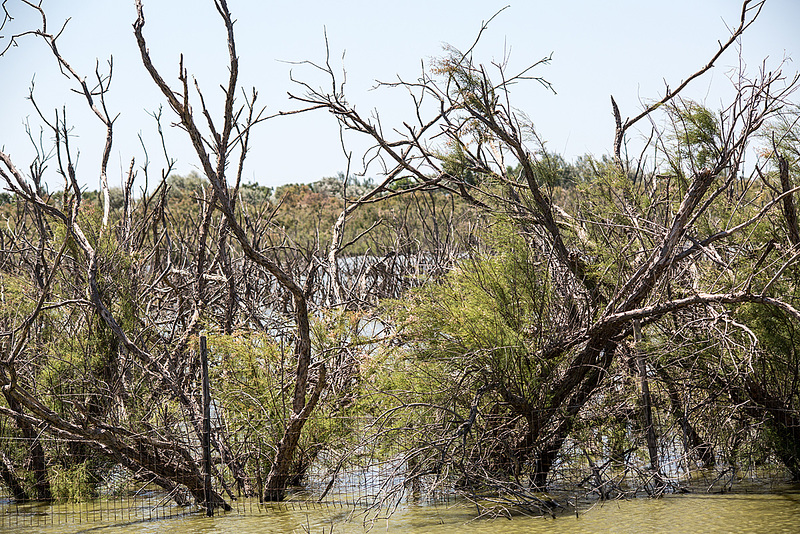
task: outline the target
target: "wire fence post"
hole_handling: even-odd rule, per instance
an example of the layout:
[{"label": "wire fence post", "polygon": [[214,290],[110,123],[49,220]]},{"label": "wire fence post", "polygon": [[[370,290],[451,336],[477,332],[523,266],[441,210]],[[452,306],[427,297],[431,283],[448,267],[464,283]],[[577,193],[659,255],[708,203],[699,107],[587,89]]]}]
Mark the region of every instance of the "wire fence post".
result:
[{"label": "wire fence post", "polygon": [[210,517],[214,514],[211,496],[212,491],[210,438],[211,427],[210,422],[210,408],[211,400],[208,367],[208,362],[207,339],[205,334],[201,334],[200,339],[200,352],[202,372],[203,404],[203,433],[202,438],[204,481],[204,492],[206,515]]}]

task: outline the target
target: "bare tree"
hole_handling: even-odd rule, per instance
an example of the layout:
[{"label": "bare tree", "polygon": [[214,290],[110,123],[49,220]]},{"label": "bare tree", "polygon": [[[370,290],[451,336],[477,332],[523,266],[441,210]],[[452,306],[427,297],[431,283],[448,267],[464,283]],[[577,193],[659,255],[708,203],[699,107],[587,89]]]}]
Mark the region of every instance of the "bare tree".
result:
[{"label": "bare tree", "polygon": [[[217,126],[205,105],[202,92],[196,87],[202,113],[207,122],[210,138],[205,138],[189,105],[190,94],[188,74],[181,61],[179,80],[182,88],[177,92],[170,88],[151,61],[143,32],[145,21],[141,0],[136,0],[137,18],[134,28],[143,63],[157,87],[161,90],[191,140],[203,172],[213,187],[216,206],[225,216],[225,224],[242,248],[248,259],[267,270],[292,296],[296,326],[295,354],[297,361],[291,414],[266,481],[264,495],[265,500],[281,500],[288,482],[292,460],[303,426],[314,408],[325,385],[325,365],[321,361],[316,364],[316,384],[310,389],[309,374],[312,369],[307,288],[280,267],[267,253],[257,250],[236,218],[234,200],[228,181],[228,163],[234,150],[239,150],[238,168],[235,172],[236,185],[240,180],[246,154],[250,129],[263,119],[262,113],[255,109],[257,93],[245,101],[245,107],[236,107],[235,94],[238,89],[238,64],[232,19],[225,0],[216,0],[215,5],[226,28],[229,53],[229,78],[224,90],[225,100],[223,114]],[[208,152],[209,147],[215,156],[215,161]]]},{"label": "bare tree", "polygon": [[[120,233],[109,222],[110,198],[106,170],[112,144],[114,119],[105,104],[112,77],[112,60],[108,61],[108,72],[95,71],[96,86],[90,86],[61,55],[57,46],[59,34],[48,33],[47,19],[40,5],[28,4],[41,15],[41,28],[27,33],[37,36],[48,45],[64,75],[76,84],[87,105],[107,129],[99,174],[102,191],[102,216],[94,221],[82,191],[66,111],[56,111],[53,121],[39,108],[33,89],[30,98],[54,138],[55,164],[65,186],[58,195],[48,195],[41,181],[50,156],[42,148],[32,166],[31,179],[20,172],[8,154],[0,151],[0,176],[19,205],[26,208],[38,224],[30,228],[16,227],[15,239],[38,239],[34,273],[38,300],[30,314],[10,332],[3,362],[3,386],[8,405],[1,411],[19,420],[24,434],[35,427],[48,428],[53,434],[79,442],[137,472],[151,472],[155,481],[169,490],[184,484],[198,501],[211,506],[229,507],[218,494],[206,495],[198,460],[189,449],[164,436],[147,435],[134,429],[147,425],[148,414],[138,412],[143,395],[158,396],[167,393],[180,403],[191,425],[199,432],[202,412],[187,372],[193,365],[192,358],[175,358],[187,352],[185,340],[197,323],[191,319],[181,331],[175,352],[165,348],[173,343],[174,329],[162,337],[157,309],[163,309],[163,293],[151,291],[175,275],[169,249],[163,202],[164,182],[152,202],[145,202],[135,211],[131,197],[134,169],[132,162],[124,193],[126,204]],[[31,335],[44,310],[62,310],[67,314],[67,332],[78,333],[82,327],[107,336],[100,388],[90,393],[87,401],[71,401],[66,412],[60,413],[43,402],[36,389],[35,370],[28,363],[40,357]],[[136,276],[120,272],[122,254],[138,259],[128,263]],[[204,278],[202,253],[195,263],[201,285]],[[156,387],[144,392],[141,381],[146,376]],[[135,319],[117,310],[119,299],[126,301],[123,305]],[[173,323],[181,322],[184,309],[176,308]],[[124,285],[124,290],[114,296],[113,283]],[[76,350],[91,352],[92,348],[76,346]],[[47,498],[47,490],[41,489],[38,496]],[[138,315],[152,311],[150,318]],[[62,302],[48,304],[55,297]],[[80,336],[71,340],[80,345]],[[200,231],[201,248],[205,238]]]}]

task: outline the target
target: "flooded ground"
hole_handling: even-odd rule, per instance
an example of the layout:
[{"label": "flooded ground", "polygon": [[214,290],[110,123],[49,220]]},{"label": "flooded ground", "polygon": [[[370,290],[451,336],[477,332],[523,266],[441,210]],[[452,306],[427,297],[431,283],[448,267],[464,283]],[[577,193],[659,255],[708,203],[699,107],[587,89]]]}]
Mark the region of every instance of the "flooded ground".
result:
[{"label": "flooded ground", "polygon": [[430,534],[458,532],[496,534],[535,533],[561,534],[602,533],[731,533],[800,533],[800,488],[794,487],[775,493],[692,494],[667,496],[660,499],[640,499],[599,503],[578,515],[566,515],[555,518],[538,518],[518,516],[513,518],[475,519],[475,508],[463,503],[403,507],[387,518],[368,517],[351,509],[327,505],[285,505],[270,507],[245,507],[209,518],[196,514],[167,518],[137,518],[136,514],[125,517],[109,515],[101,519],[81,517],[79,522],[69,522],[67,516],[54,513],[48,506],[13,512],[10,507],[4,507],[0,521],[0,531],[18,534],[74,534],[81,533],[104,534],[164,534],[169,533],[196,534],[305,533],[312,534],[382,532],[393,533]]}]

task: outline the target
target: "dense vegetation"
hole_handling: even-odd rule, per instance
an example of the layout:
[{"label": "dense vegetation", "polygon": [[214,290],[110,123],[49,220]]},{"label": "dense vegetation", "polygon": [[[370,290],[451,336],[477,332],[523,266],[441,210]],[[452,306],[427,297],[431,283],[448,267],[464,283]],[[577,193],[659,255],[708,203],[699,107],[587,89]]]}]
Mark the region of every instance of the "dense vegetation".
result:
[{"label": "dense vegetation", "polygon": [[[789,478],[800,480],[799,229],[795,186],[800,170],[799,109],[790,98],[798,80],[775,72],[735,80],[736,97],[717,111],[680,98],[681,87],[624,122],[615,102],[616,142],[608,157],[568,161],[547,151],[530,124],[505,104],[509,84],[525,81],[473,63],[472,56],[451,49],[419,83],[399,85],[437,103],[432,111],[421,107],[407,134],[388,138],[341,95],[313,91],[294,97],[310,110],[327,108],[343,127],[372,139],[385,165],[369,179],[343,176],[275,189],[240,182],[251,130],[260,122],[254,96],[237,105],[237,67],[231,18],[224,0],[217,3],[232,49],[224,115],[212,119],[200,98],[191,110],[187,85],[177,93],[161,79],[147,52],[141,2],[135,31],[144,64],[196,149],[201,173],[178,177],[168,166],[154,190],[135,196],[133,163],[121,189],[105,186],[97,193],[82,191],[71,161],[67,119],[51,123],[58,152],[42,153],[24,172],[2,151],[0,174],[9,192],[1,200],[0,273],[2,337],[0,435],[0,471],[15,499],[79,499],[104,491],[108,472],[123,468],[138,480],[156,483],[180,501],[225,507],[237,493],[277,501],[318,462],[329,462],[335,474],[366,455],[393,462],[405,483],[386,492],[450,490],[469,496],[500,496],[503,504],[548,510],[544,489],[582,486],[604,498],[643,490],[654,495],[679,489],[679,475],[702,467],[722,473],[768,466],[778,459]],[[213,496],[206,493],[200,449],[203,418],[199,335],[208,335],[213,389]],[[623,157],[626,133],[638,120],[657,115],[664,121],[637,158]],[[109,79],[98,73],[98,89],[90,90],[73,71],[78,89],[107,128],[110,147],[113,120],[104,106]],[[720,51],[732,45],[761,8],[744,2],[739,25]],[[51,192],[42,184],[50,166],[66,181],[65,189]],[[53,37],[43,34],[64,69]],[[753,167],[744,164],[756,148],[760,157]]]}]

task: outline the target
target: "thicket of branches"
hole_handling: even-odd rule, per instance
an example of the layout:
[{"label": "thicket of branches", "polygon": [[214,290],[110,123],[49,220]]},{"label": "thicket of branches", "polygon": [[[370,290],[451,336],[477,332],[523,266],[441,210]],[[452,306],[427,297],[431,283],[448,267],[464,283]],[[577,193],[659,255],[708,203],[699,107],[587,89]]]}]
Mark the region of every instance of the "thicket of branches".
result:
[{"label": "thicket of branches", "polygon": [[[106,105],[113,71],[97,69],[91,82],[62,56],[40,5],[42,27],[27,36],[44,42],[106,131],[101,169],[79,169],[66,113],[40,111],[33,90],[30,99],[54,144],[23,164],[0,150],[0,175],[8,192],[0,235],[2,432],[23,438],[21,447],[0,447],[0,475],[16,499],[52,499],[52,471],[90,464],[97,471],[120,464],[141,480],[155,482],[183,503],[192,499],[225,508],[236,493],[279,501],[326,449],[364,445],[346,442],[352,428],[321,431],[314,418],[349,415],[369,421],[374,445],[402,434],[402,450],[392,452],[406,484],[392,491],[448,488],[472,496],[549,511],[541,491],[566,484],[587,486],[604,498],[642,488],[655,495],[672,489],[675,470],[765,464],[774,456],[800,480],[800,369],[796,341],[799,231],[795,204],[800,110],[790,99],[799,79],[776,70],[732,75],[735,97],[718,111],[681,98],[687,84],[706,73],[756,19],[764,2],[743,2],[738,25],[707,64],[631,119],[611,99],[616,137],[608,158],[570,163],[548,152],[529,120],[511,104],[509,89],[514,83],[546,83],[532,67],[511,75],[503,64],[478,65],[472,51],[450,50],[416,81],[387,84],[411,94],[418,111],[401,129],[391,131],[355,110],[330,64],[314,65],[334,93],[300,82],[295,113],[329,110],[342,127],[374,141],[363,160],[373,181],[353,182],[348,172],[339,179],[272,192],[242,181],[252,129],[267,119],[255,90],[242,93],[232,17],[224,0],[214,0],[227,34],[229,77],[223,84],[223,111],[216,117],[181,62],[176,86],[166,80],[148,52],[143,4],[138,0],[134,33],[144,66],[170,108],[168,121],[178,123],[195,149],[200,176],[175,177],[171,162],[158,171],[132,160],[121,190],[108,188],[107,170],[117,114]],[[215,400],[219,420],[212,435],[218,493],[205,495],[198,445],[202,429],[197,335],[210,331],[217,380],[227,385]],[[653,128],[636,158],[627,156],[628,131],[649,121]],[[87,172],[100,177],[101,192],[88,195],[80,186]],[[43,185],[54,172],[64,185],[54,193]],[[65,438],[69,451],[51,447],[44,436]],[[137,176],[157,186],[136,196]],[[562,474],[569,465],[589,474],[569,480]]]}]

